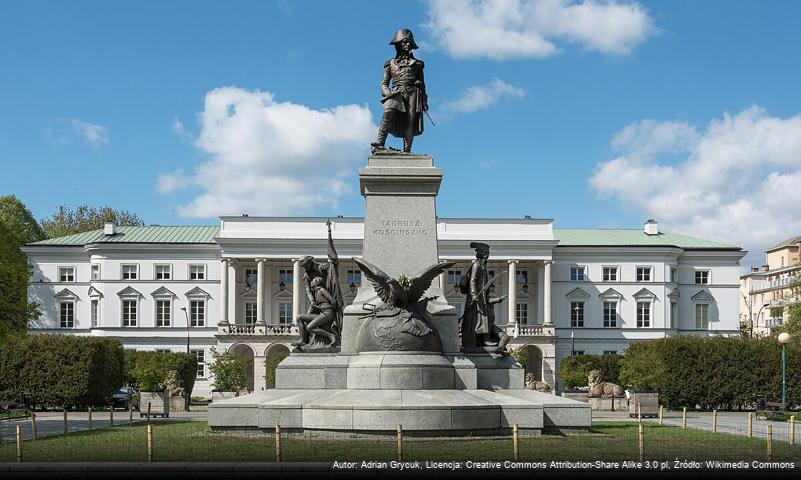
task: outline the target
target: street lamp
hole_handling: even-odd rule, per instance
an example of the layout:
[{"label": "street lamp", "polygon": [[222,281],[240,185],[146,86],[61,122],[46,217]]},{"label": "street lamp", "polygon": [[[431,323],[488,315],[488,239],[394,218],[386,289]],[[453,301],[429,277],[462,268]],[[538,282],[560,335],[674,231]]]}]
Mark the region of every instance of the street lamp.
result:
[{"label": "street lamp", "polygon": [[790,336],[786,331],[778,335],[778,340],[782,345],[782,402],[787,409],[786,404],[786,356],[787,344],[790,340]]},{"label": "street lamp", "polygon": [[[771,304],[767,303],[764,303],[766,304],[762,305],[757,314],[756,319],[757,326],[758,326],[758,322],[763,309],[769,306]],[[753,337],[753,321],[752,323],[752,339]]]},{"label": "street lamp", "polygon": [[189,354],[190,352],[190,325],[189,318],[186,307],[181,307],[181,309],[184,313],[186,318],[187,338],[187,348],[186,353]]}]

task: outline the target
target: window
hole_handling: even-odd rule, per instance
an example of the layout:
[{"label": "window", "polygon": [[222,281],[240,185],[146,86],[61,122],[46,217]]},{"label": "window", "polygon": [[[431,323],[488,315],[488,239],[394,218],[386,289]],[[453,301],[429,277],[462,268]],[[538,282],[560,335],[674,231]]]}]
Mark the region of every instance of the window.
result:
[{"label": "window", "polygon": [[90,303],[90,309],[91,327],[99,327],[99,299],[92,299]]},{"label": "window", "polygon": [[584,302],[578,301],[570,302],[571,327],[584,327]]},{"label": "window", "polygon": [[121,267],[122,274],[121,276],[123,280],[134,280],[138,278],[138,265],[132,264],[122,264]]},{"label": "window", "polygon": [[190,350],[195,356],[197,363],[197,378],[206,378],[205,350]]},{"label": "window", "polygon": [[585,351],[583,350],[573,350],[575,351],[571,352],[571,355],[584,355],[585,353]]},{"label": "window", "polygon": [[603,327],[613,328],[617,327],[617,302],[606,301],[608,302],[603,302]]},{"label": "window", "polygon": [[190,300],[190,325],[193,327],[205,327],[205,300]]},{"label": "window", "polygon": [[520,285],[528,284],[528,271],[524,270],[519,270],[517,271],[516,272],[516,282],[519,286]]},{"label": "window", "polygon": [[279,312],[279,324],[292,324],[292,303],[287,303],[283,302],[278,304]]},{"label": "window", "polygon": [[59,282],[75,282],[75,267],[59,267],[58,272],[59,270]]},{"label": "window", "polygon": [[528,304],[524,303],[516,303],[516,321],[520,324],[528,324]]},{"label": "window", "polygon": [[255,324],[257,319],[257,302],[246,302],[245,305],[245,319],[244,317],[245,324]]},{"label": "window", "polygon": [[645,328],[650,327],[651,313],[651,303],[648,301],[641,301],[637,303],[637,328]]},{"label": "window", "polygon": [[291,285],[293,282],[293,272],[292,270],[288,270],[282,269],[283,270],[279,270],[279,283],[283,283],[285,285]]},{"label": "window", "polygon": [[169,349],[157,349],[159,348],[155,349],[155,353],[162,354],[166,354],[171,353],[171,350]]},{"label": "window", "polygon": [[699,330],[708,330],[709,326],[709,304],[695,304],[695,328]]},{"label": "window", "polygon": [[137,311],[138,301],[131,299],[126,299],[122,301],[122,327],[133,327],[137,325]]},{"label": "window", "polygon": [[651,282],[651,267],[636,267],[636,282]]},{"label": "window", "polygon": [[586,273],[586,267],[582,266],[571,266],[570,269],[570,281],[582,281],[586,280],[585,271]]},{"label": "window", "polygon": [[711,273],[707,270],[697,270],[699,271],[695,271],[695,284],[708,284],[709,282],[709,273]]},{"label": "window", "polygon": [[671,267],[670,270],[670,280],[673,284],[678,282],[678,272],[676,267]]},{"label": "window", "polygon": [[678,310],[678,306],[677,302],[671,302],[670,307],[670,324],[669,328],[674,328],[678,326],[677,320]]},{"label": "window", "polygon": [[189,280],[204,280],[206,276],[206,265],[189,265]]},{"label": "window", "polygon": [[603,275],[602,276],[604,282],[618,282],[618,267],[603,267],[602,270]]},{"label": "window", "polygon": [[74,328],[74,301],[61,301],[60,304],[60,328]]},{"label": "window", "polygon": [[603,351],[603,355],[614,355],[618,354],[618,351],[614,350],[613,351],[605,350]]},{"label": "window", "polygon": [[449,270],[447,273],[447,283],[453,285],[457,285],[460,283],[461,279],[461,271],[459,270]]},{"label": "window", "polygon": [[91,268],[91,280],[99,280],[101,279],[100,274],[100,265],[92,265]]},{"label": "window", "polygon": [[349,285],[353,284],[359,286],[361,285],[361,270],[348,270],[346,277],[346,284]]},{"label": "window", "polygon": [[155,280],[167,280],[171,279],[171,265],[167,264],[162,264],[158,265],[155,265]]},{"label": "window", "polygon": [[244,274],[244,280],[247,285],[255,285],[258,281],[258,269],[245,269]]},{"label": "window", "polygon": [[156,327],[167,327],[171,326],[171,300],[156,300]]}]

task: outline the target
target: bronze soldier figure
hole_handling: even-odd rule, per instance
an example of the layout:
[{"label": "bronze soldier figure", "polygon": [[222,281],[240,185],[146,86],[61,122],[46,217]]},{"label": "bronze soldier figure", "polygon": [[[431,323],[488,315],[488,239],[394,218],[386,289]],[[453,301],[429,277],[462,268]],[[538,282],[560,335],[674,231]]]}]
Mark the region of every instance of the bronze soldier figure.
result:
[{"label": "bronze soldier figure", "polygon": [[[297,347],[301,347],[312,343],[319,343],[320,336],[328,339],[328,346],[333,346],[337,342],[338,338],[331,330],[331,324],[334,319],[334,310],[336,301],[328,290],[323,286],[324,282],[323,277],[318,276],[313,279],[310,284],[310,289],[313,301],[310,305],[310,312],[306,314],[301,314],[297,315],[297,323],[300,336],[300,340],[292,345]],[[314,335],[316,342],[312,342],[310,335]]]},{"label": "bronze soldier figure", "polygon": [[423,76],[424,63],[414,57],[412,50],[419,48],[414,40],[412,32],[408,29],[400,29],[389,43],[395,46],[397,56],[385,62],[381,88],[384,111],[379,127],[378,138],[376,142],[371,143],[373,153],[385,149],[385,143],[388,133],[404,140],[403,152],[411,152],[412,143],[415,137],[423,132],[423,115],[428,109],[428,100]]},{"label": "bronze soldier figure", "polygon": [[489,256],[489,245],[481,242],[471,242],[470,247],[476,250],[476,257],[462,281],[464,290],[465,296],[465,304],[461,327],[462,347],[466,350],[482,349],[486,347],[496,347],[492,349],[500,353],[504,350],[510,339],[503,329],[495,325],[494,305],[505,300],[507,296],[495,297],[491,292],[486,264]]}]

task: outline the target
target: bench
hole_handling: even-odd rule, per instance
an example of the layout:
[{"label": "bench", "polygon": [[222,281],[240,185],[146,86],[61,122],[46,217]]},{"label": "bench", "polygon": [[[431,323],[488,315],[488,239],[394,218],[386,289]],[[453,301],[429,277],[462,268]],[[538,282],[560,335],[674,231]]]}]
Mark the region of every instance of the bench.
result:
[{"label": "bench", "polygon": [[781,402],[764,402],[764,408],[757,408],[755,418],[758,419],[760,415],[764,417],[767,421],[769,416],[771,420],[777,419],[775,417],[782,415],[785,408],[785,404]]}]

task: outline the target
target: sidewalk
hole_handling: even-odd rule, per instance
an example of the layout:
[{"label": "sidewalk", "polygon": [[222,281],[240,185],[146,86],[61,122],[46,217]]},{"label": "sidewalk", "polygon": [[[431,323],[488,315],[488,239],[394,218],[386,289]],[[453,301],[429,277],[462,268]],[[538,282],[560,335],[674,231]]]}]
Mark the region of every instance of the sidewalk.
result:
[{"label": "sidewalk", "polygon": [[[63,412],[57,411],[53,412],[36,412],[37,438],[59,435],[64,434]],[[17,424],[22,427],[22,435],[24,440],[32,439],[32,423],[30,417],[10,420],[1,420],[0,437],[4,443],[15,440]],[[68,433],[84,431],[89,429],[88,412],[68,412]],[[207,420],[208,416],[206,411],[198,412],[175,411],[170,413],[169,418],[151,417],[151,422],[158,422],[174,420]],[[92,419],[92,425],[94,429],[110,427],[110,413],[106,411],[93,412]],[[113,418],[114,425],[129,425],[129,412],[125,410],[115,410]],[[146,421],[145,417],[141,419],[139,411],[134,410],[132,420],[134,424]]]},{"label": "sidewalk", "polygon": [[[725,412],[719,411],[717,417],[717,432],[743,436],[747,436],[747,417],[749,412]],[[789,442],[789,421],[781,422],[753,418],[753,424],[752,433],[754,438],[767,439],[767,425],[772,425],[772,437],[774,441]],[[687,428],[699,429],[712,432],[713,416],[712,412],[687,411]],[[637,418],[631,418],[627,412],[593,411],[592,416],[593,422],[637,422]],[[664,411],[663,425],[667,426],[682,427],[682,411]],[[796,419],[795,443],[801,446],[801,413]],[[647,424],[658,424],[658,418],[643,418],[643,422]]]}]

